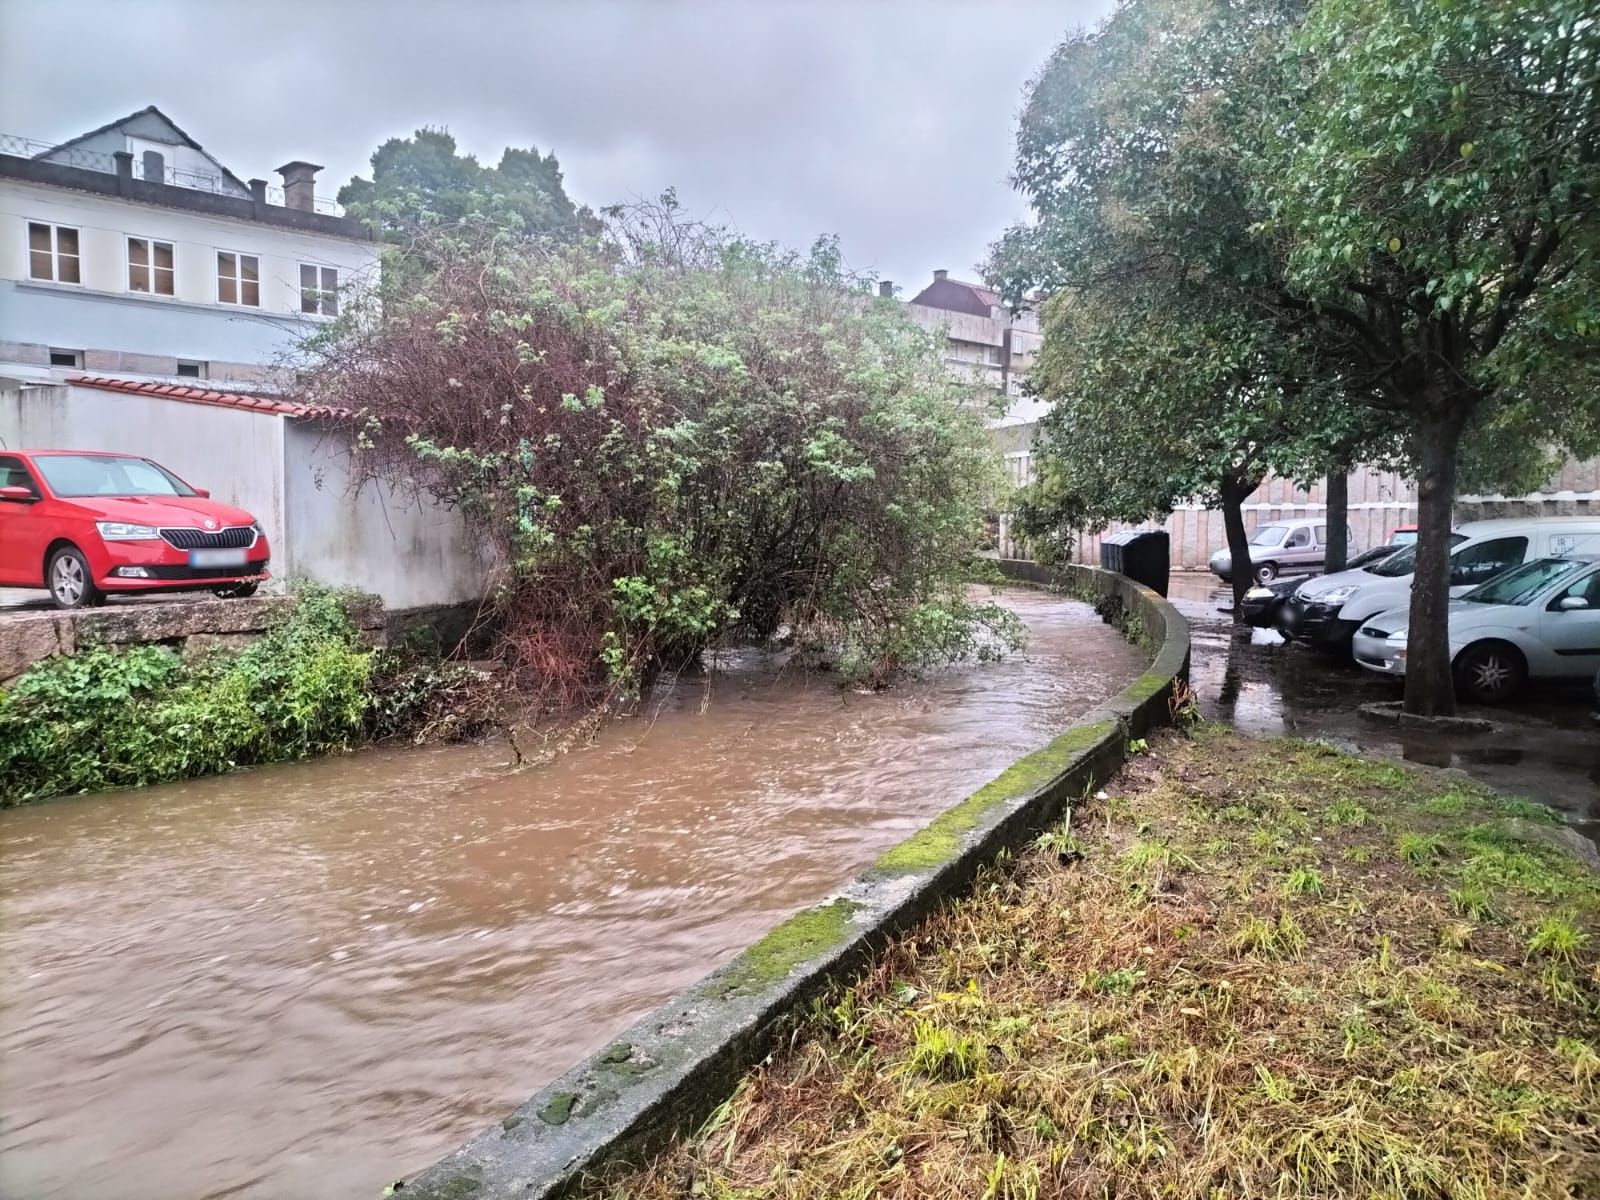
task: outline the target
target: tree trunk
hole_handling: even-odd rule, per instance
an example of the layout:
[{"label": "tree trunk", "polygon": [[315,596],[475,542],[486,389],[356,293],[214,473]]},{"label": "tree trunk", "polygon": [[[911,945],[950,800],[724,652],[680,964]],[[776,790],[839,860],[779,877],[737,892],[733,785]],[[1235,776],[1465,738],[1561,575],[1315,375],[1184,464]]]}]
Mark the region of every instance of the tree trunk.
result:
[{"label": "tree trunk", "polygon": [[1233,617],[1236,624],[1243,620],[1242,605],[1245,592],[1254,584],[1250,557],[1249,542],[1242,514],[1242,503],[1255,488],[1242,485],[1225,485],[1220,490],[1220,494],[1227,542],[1231,563],[1231,583],[1233,594]]},{"label": "tree trunk", "polygon": [[1327,538],[1324,569],[1329,574],[1345,570],[1349,556],[1348,519],[1348,472],[1342,468],[1329,473],[1326,482],[1326,522]]},{"label": "tree trunk", "polygon": [[1453,414],[1419,421],[1420,465],[1418,480],[1418,536],[1415,571],[1411,594],[1405,682],[1405,711],[1421,715],[1455,715],[1456,706],[1448,640],[1448,614],[1450,578],[1450,541],[1456,485],[1458,450],[1465,422],[1465,414]]}]

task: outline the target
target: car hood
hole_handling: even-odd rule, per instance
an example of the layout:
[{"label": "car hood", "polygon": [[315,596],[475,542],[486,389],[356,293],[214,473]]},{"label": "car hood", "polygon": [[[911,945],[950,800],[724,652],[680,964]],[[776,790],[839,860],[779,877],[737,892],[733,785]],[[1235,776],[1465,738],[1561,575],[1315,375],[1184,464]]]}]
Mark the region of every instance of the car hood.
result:
[{"label": "car hood", "polygon": [[[1502,626],[1515,623],[1517,615],[1533,612],[1529,605],[1488,604],[1455,600],[1447,606],[1447,619],[1450,635],[1454,638],[1463,631],[1489,626]],[[1389,632],[1408,627],[1410,616],[1408,607],[1396,607],[1365,618],[1363,627],[1373,627]]]},{"label": "car hood", "polygon": [[106,497],[97,496],[63,498],[63,502],[70,504],[92,519],[156,526],[207,528],[206,521],[210,520],[214,528],[251,524],[255,518],[247,511],[206,498],[181,496],[123,497]]},{"label": "car hood", "polygon": [[1313,600],[1340,587],[1353,585],[1363,586],[1376,582],[1384,582],[1382,578],[1360,569],[1354,569],[1314,577],[1301,584],[1296,594],[1303,599]]}]

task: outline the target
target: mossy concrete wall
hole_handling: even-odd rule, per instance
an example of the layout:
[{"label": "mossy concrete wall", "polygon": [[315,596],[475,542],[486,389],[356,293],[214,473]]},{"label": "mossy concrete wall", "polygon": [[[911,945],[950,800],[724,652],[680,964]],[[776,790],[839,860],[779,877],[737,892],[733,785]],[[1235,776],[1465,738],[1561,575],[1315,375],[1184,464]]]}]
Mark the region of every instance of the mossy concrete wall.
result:
[{"label": "mossy concrete wall", "polygon": [[1124,761],[1128,741],[1168,718],[1174,681],[1187,675],[1190,637],[1185,619],[1161,597],[1121,576],[1082,566],[1051,569],[1024,562],[1004,562],[1001,569],[1012,579],[1062,590],[1089,602],[1153,654],[1150,669],[1121,692],[885,854],[835,896],[787,920],[732,961],[642,1020],[617,1041],[572,1070],[447,1158],[404,1183],[395,1194],[408,1200],[548,1200],[568,1194],[586,1174],[613,1161],[639,1159],[697,1125],[729,1094],[741,1076],[768,1054],[789,1022],[829,984],[852,975],[886,943],[967,886],[980,868],[1002,850],[1017,848],[1062,814],[1071,801],[1103,783]]}]

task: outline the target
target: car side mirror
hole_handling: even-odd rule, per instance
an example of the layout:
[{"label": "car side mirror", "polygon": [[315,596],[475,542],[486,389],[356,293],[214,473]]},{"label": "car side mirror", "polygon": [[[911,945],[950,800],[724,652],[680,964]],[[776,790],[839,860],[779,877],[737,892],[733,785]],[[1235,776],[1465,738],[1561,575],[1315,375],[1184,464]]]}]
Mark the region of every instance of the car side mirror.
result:
[{"label": "car side mirror", "polygon": [[193,488],[194,492],[197,497],[205,499],[209,499],[211,494],[207,488]]},{"label": "car side mirror", "polygon": [[[1559,611],[1576,611],[1587,610],[1591,607],[1588,598],[1581,596],[1572,595],[1564,597],[1558,602]],[[2,491],[7,489],[0,489]]]},{"label": "car side mirror", "polygon": [[22,486],[5,486],[0,488],[0,501],[24,503],[32,503],[38,498],[29,488]]}]

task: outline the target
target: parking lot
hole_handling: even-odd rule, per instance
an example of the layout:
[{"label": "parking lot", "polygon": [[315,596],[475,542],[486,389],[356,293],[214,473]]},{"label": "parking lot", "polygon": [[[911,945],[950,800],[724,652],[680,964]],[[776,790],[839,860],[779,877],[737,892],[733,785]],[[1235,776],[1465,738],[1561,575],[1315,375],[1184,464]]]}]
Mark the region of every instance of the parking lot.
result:
[{"label": "parking lot", "polygon": [[1231,592],[1210,574],[1178,573],[1173,575],[1169,596],[1192,622],[1194,637],[1192,680],[1206,719],[1228,722],[1248,732],[1325,739],[1346,747],[1435,766],[1459,769],[1501,792],[1523,796],[1555,808],[1590,839],[1600,843],[1600,728],[1592,721],[1593,699],[1587,688],[1555,689],[1532,687],[1512,705],[1493,708],[1465,708],[1461,711],[1493,720],[1494,732],[1457,735],[1412,732],[1374,723],[1358,714],[1360,704],[1399,699],[1399,684],[1296,645],[1284,644],[1275,632],[1236,627],[1222,609],[1231,603]]}]

